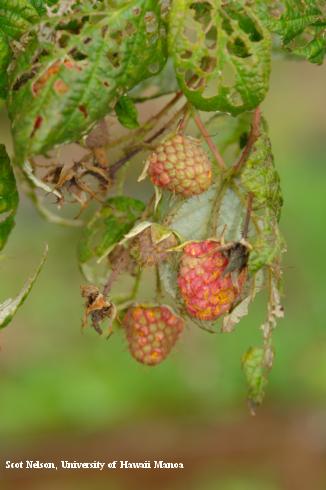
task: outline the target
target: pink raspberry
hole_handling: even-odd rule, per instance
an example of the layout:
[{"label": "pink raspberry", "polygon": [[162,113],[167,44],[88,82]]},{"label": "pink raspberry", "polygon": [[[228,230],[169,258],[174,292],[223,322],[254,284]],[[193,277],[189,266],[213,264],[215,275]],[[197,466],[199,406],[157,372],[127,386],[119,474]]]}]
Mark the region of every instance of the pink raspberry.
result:
[{"label": "pink raspberry", "polygon": [[166,306],[149,306],[139,305],[128,309],[123,321],[123,326],[125,329],[130,353],[138,362],[148,365],[156,365],[162,362],[169,354],[179,337],[184,327],[184,320],[174,314],[170,308]]},{"label": "pink raspberry", "polygon": [[161,187],[180,195],[187,197],[200,194],[208,189],[211,184],[212,176],[211,165],[210,161],[199,140],[179,134],[177,134],[159,145],[153,153],[149,157],[147,163],[149,164],[148,173],[154,185]]},{"label": "pink raspberry", "polygon": [[220,243],[212,240],[207,240],[200,242],[192,242],[187,244],[184,248],[178,276],[178,285],[187,310],[190,315],[201,320],[214,320],[226,313],[230,310],[233,304],[239,296],[244,283],[246,274],[245,268],[239,275],[235,285],[234,280],[230,273],[223,274],[229,262],[228,258],[221,252],[216,250],[220,247]]}]

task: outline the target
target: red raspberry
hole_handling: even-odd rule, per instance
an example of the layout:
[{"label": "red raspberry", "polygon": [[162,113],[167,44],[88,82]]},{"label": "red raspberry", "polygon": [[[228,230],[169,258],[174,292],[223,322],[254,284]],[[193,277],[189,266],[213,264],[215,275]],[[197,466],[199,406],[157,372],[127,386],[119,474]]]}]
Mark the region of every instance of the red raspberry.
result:
[{"label": "red raspberry", "polygon": [[237,298],[238,298],[244,283],[246,274],[245,269],[239,274],[237,284],[234,283],[230,273],[223,274],[229,262],[228,258],[221,252],[216,250],[220,247],[220,243],[212,240],[207,240],[200,242],[192,242],[187,244],[184,248],[183,254],[181,259],[178,277],[178,285],[187,310],[190,315],[201,320],[215,320],[220,316],[228,312]]},{"label": "red raspberry", "polygon": [[168,355],[175,344],[184,327],[184,323],[183,319],[175,315],[169,307],[165,306],[154,306],[154,307],[139,305],[128,309],[123,321],[123,325],[125,329],[131,355],[139,362],[148,365],[156,365],[163,361]]},{"label": "red raspberry", "polygon": [[148,173],[154,185],[167,189],[170,191],[181,195],[187,197],[200,194],[208,189],[211,183],[212,175],[210,160],[201,145],[199,140],[178,134],[167,140],[158,146],[154,152],[150,155],[147,161],[148,167]]}]

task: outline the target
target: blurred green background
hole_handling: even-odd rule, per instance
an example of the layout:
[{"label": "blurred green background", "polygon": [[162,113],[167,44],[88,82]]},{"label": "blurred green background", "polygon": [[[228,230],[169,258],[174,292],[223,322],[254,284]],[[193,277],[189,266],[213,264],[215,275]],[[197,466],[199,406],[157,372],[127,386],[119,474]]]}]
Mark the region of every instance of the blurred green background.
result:
[{"label": "blurred green background", "polygon": [[[0,333],[0,460],[15,458],[59,458],[93,460],[127,459],[135,461],[159,459],[184,461],[185,470],[167,472],[126,472],[103,476],[95,473],[54,475],[49,473],[11,474],[0,472],[4,488],[57,488],[60,478],[60,488],[162,488],[200,490],[247,490],[326,489],[326,289],[325,285],[326,207],[326,68],[305,63],[276,60],[273,66],[270,92],[263,106],[269,124],[276,162],[281,177],[285,203],[281,224],[288,243],[288,252],[285,257],[285,320],[281,321],[275,335],[276,356],[265,403],[255,418],[250,417],[245,403],[246,389],[240,365],[240,357],[247,347],[260,341],[259,326],[264,317],[263,298],[257,300],[249,315],[231,335],[214,335],[195,328],[188,329],[172,356],[160,366],[150,369],[137,364],[129,356],[123,336],[115,335],[108,341],[103,341],[92,331],[80,332],[82,305],[79,289],[82,282],[74,251],[81,231],[48,224],[40,218],[29,201],[22,199],[15,228],[0,261],[0,300],[16,294],[39,260],[45,241],[50,245],[49,258],[28,300],[8,328]],[[0,120],[1,142],[11,145],[6,114],[2,111]]]}]

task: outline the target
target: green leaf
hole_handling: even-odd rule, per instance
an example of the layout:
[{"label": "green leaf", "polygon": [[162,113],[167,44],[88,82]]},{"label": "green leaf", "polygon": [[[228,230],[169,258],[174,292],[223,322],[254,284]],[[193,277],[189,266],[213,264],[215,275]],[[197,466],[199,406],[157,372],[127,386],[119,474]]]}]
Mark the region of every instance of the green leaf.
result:
[{"label": "green leaf", "polygon": [[28,0],[0,0],[0,31],[5,34],[10,38],[17,39],[29,28],[31,24],[37,21],[39,17],[37,11]]},{"label": "green leaf", "polygon": [[319,64],[323,63],[326,52],[326,15],[325,2],[322,0],[288,0],[281,3],[277,10],[271,1],[271,3],[262,1],[258,1],[258,10],[262,19],[270,31],[280,35],[283,42],[283,48],[289,52],[305,58],[311,62]]},{"label": "green leaf", "polygon": [[285,250],[285,242],[280,232],[277,221],[271,210],[267,208],[260,217],[259,222],[259,230],[251,241],[253,248],[249,256],[248,265],[249,271],[253,274],[265,266],[271,266],[281,255]]},{"label": "green leaf", "polygon": [[45,13],[46,13],[46,7],[47,5],[50,6],[54,5],[60,1],[58,0],[29,0],[29,2],[41,16],[42,15]]},{"label": "green leaf", "polygon": [[242,366],[247,383],[248,387],[248,398],[252,405],[254,410],[254,407],[261,404],[263,400],[265,394],[265,390],[267,383],[267,370],[265,366],[264,359],[265,353],[263,348],[251,347],[245,354],[242,359]]},{"label": "green leaf", "polygon": [[10,40],[14,39],[18,40],[24,32],[28,30],[31,25],[39,19],[38,13],[39,11],[35,8],[37,2],[31,2],[27,0],[0,0],[0,99],[6,98],[8,89],[7,70],[11,57],[12,52],[10,46]]},{"label": "green leaf", "polygon": [[280,184],[280,179],[276,169],[272,152],[272,148],[268,133],[268,128],[265,120],[262,117],[260,125],[260,134],[254,145],[239,178],[241,189],[245,197],[249,193],[253,193],[253,218],[256,224],[256,230],[252,225],[250,237],[253,250],[250,254],[248,263],[249,271],[253,273],[265,266],[270,266],[283,253],[285,246],[284,241],[280,232],[278,224],[280,217],[283,201]]},{"label": "green leaf", "polygon": [[36,280],[42,269],[47,257],[48,251],[47,245],[40,263],[38,267],[32,276],[28,280],[18,295],[13,299],[8,299],[1,304],[0,305],[0,329],[2,329],[9,324],[16,313],[19,307],[23,304],[30,292]]},{"label": "green leaf", "polygon": [[[10,84],[9,111],[17,161],[21,162],[28,156],[47,152],[56,145],[77,140],[91,129],[95,122],[102,118],[111,110],[122,95],[141,81],[160,71],[166,62],[166,51],[165,20],[161,13],[161,5],[155,0],[133,0],[116,7],[98,8],[98,16],[92,9],[89,21],[85,11],[82,16],[79,11],[69,15],[69,24],[65,23],[65,17],[48,21],[35,35],[22,53],[16,59],[10,74]],[[48,29],[48,37],[44,39],[44,29]]]},{"label": "green leaf", "polygon": [[283,202],[280,185],[280,179],[277,171],[275,167],[271,143],[268,134],[268,128],[265,120],[262,118],[260,126],[260,135],[255,143],[247,161],[241,174],[240,180],[243,187],[247,193],[251,192],[254,197],[254,210],[261,210],[269,207],[278,220]]},{"label": "green leaf", "polygon": [[133,129],[139,127],[138,116],[138,112],[134,102],[129,96],[123,95],[118,101],[115,107],[115,111],[119,121],[123,126],[129,129]]},{"label": "green leaf", "polygon": [[13,173],[9,158],[4,145],[0,145],[0,251],[4,248],[10,233],[15,223],[14,221],[19,199],[16,184],[15,177]]},{"label": "green leaf", "polygon": [[145,208],[144,203],[135,199],[123,196],[117,196],[108,199],[101,209],[95,215],[85,228],[83,235],[78,247],[78,256],[79,262],[83,264],[93,258],[99,258],[113,246],[121,240],[125,234],[129,232]]},{"label": "green leaf", "polygon": [[181,88],[187,97],[195,107],[207,111],[217,110],[236,114],[257,107],[264,98],[268,89],[270,69],[271,45],[269,32],[256,14],[255,10],[244,1],[224,2],[220,0],[209,0],[204,2],[189,0],[173,0],[170,17],[169,47],[171,55],[174,59],[176,74]]},{"label": "green leaf", "polygon": [[[242,205],[239,199],[231,188],[221,190],[219,186],[214,185],[207,191],[199,195],[187,199],[178,205],[171,205],[168,211],[165,219],[171,229],[183,238],[184,241],[193,240],[200,240],[215,236],[219,237],[224,230],[226,240],[239,240],[241,237]],[[216,214],[214,209],[217,205]],[[214,218],[214,224],[211,222]]]},{"label": "green leaf", "polygon": [[4,99],[7,94],[8,85],[7,74],[7,68],[9,64],[10,60],[11,52],[8,42],[7,38],[0,30],[0,99]]}]

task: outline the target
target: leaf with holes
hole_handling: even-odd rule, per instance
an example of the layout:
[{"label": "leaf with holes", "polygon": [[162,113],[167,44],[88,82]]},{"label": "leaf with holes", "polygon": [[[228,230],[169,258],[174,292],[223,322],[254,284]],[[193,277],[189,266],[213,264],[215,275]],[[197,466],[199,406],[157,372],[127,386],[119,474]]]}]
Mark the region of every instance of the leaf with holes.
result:
[{"label": "leaf with holes", "polygon": [[124,196],[117,196],[108,199],[101,209],[95,215],[85,228],[83,235],[78,247],[78,256],[79,262],[83,264],[93,258],[101,258],[104,254],[109,252],[112,246],[118,243],[131,229],[144,210],[145,206],[143,202],[135,199]]},{"label": "leaf with holes", "polygon": [[242,172],[240,177],[241,183],[247,193],[251,192],[254,197],[254,210],[258,210],[265,209],[266,207],[270,208],[278,220],[283,202],[280,185],[280,179],[277,171],[275,167],[271,144],[268,134],[268,130],[266,122],[263,118],[260,124],[260,135],[255,143]]},{"label": "leaf with holes", "polygon": [[10,1],[6,0],[0,0],[0,98],[6,98],[8,86],[7,75],[7,70],[11,57],[12,52],[10,46],[10,40],[14,39],[16,40],[20,38],[22,34],[28,30],[32,24],[36,22],[39,18],[38,11],[33,3],[26,0],[14,0]]},{"label": "leaf with holes", "polygon": [[284,250],[285,245],[278,225],[283,201],[280,184],[280,179],[277,171],[275,167],[271,144],[268,134],[268,128],[265,120],[262,118],[260,124],[260,134],[252,149],[239,178],[239,185],[244,196],[251,192],[253,196],[253,220],[256,227],[252,226],[251,241],[253,249],[250,255],[248,264],[250,272],[255,272],[266,265],[270,266],[277,259],[278,259]]},{"label": "leaf with holes", "polygon": [[171,9],[169,43],[171,55],[174,59],[175,67],[180,86],[187,97],[194,106],[201,110],[208,111],[218,110],[230,113],[234,115],[258,106],[267,94],[270,70],[271,44],[269,32],[257,15],[254,8],[247,5],[246,1],[223,2],[219,0],[196,1],[190,0],[173,0]]},{"label": "leaf with holes", "polygon": [[5,328],[11,321],[16,313],[18,309],[24,302],[31,291],[33,286],[41,271],[43,267],[47,257],[48,253],[48,247],[46,246],[43,256],[39,265],[33,275],[29,278],[20,292],[14,299],[8,299],[3,302],[0,306],[0,329]]},{"label": "leaf with holes", "polygon": [[60,1],[58,0],[29,0],[29,2],[35,9],[40,15],[46,13],[46,7],[48,6],[52,6],[58,3]]},{"label": "leaf with holes", "polygon": [[60,19],[51,18],[41,26],[24,51],[17,58],[13,64],[10,76],[9,114],[11,119],[16,158],[19,163],[29,156],[47,152],[58,144],[76,141],[113,108],[118,98],[142,80],[160,71],[166,62],[165,11],[156,0],[135,0],[116,7],[98,8],[98,16],[92,9],[90,21],[84,11],[82,17],[78,11],[69,15],[69,24],[63,15]]},{"label": "leaf with holes", "polygon": [[18,195],[15,178],[11,167],[10,160],[6,152],[4,145],[0,145],[0,251],[4,248],[11,231],[15,223],[15,216],[18,205]]}]

